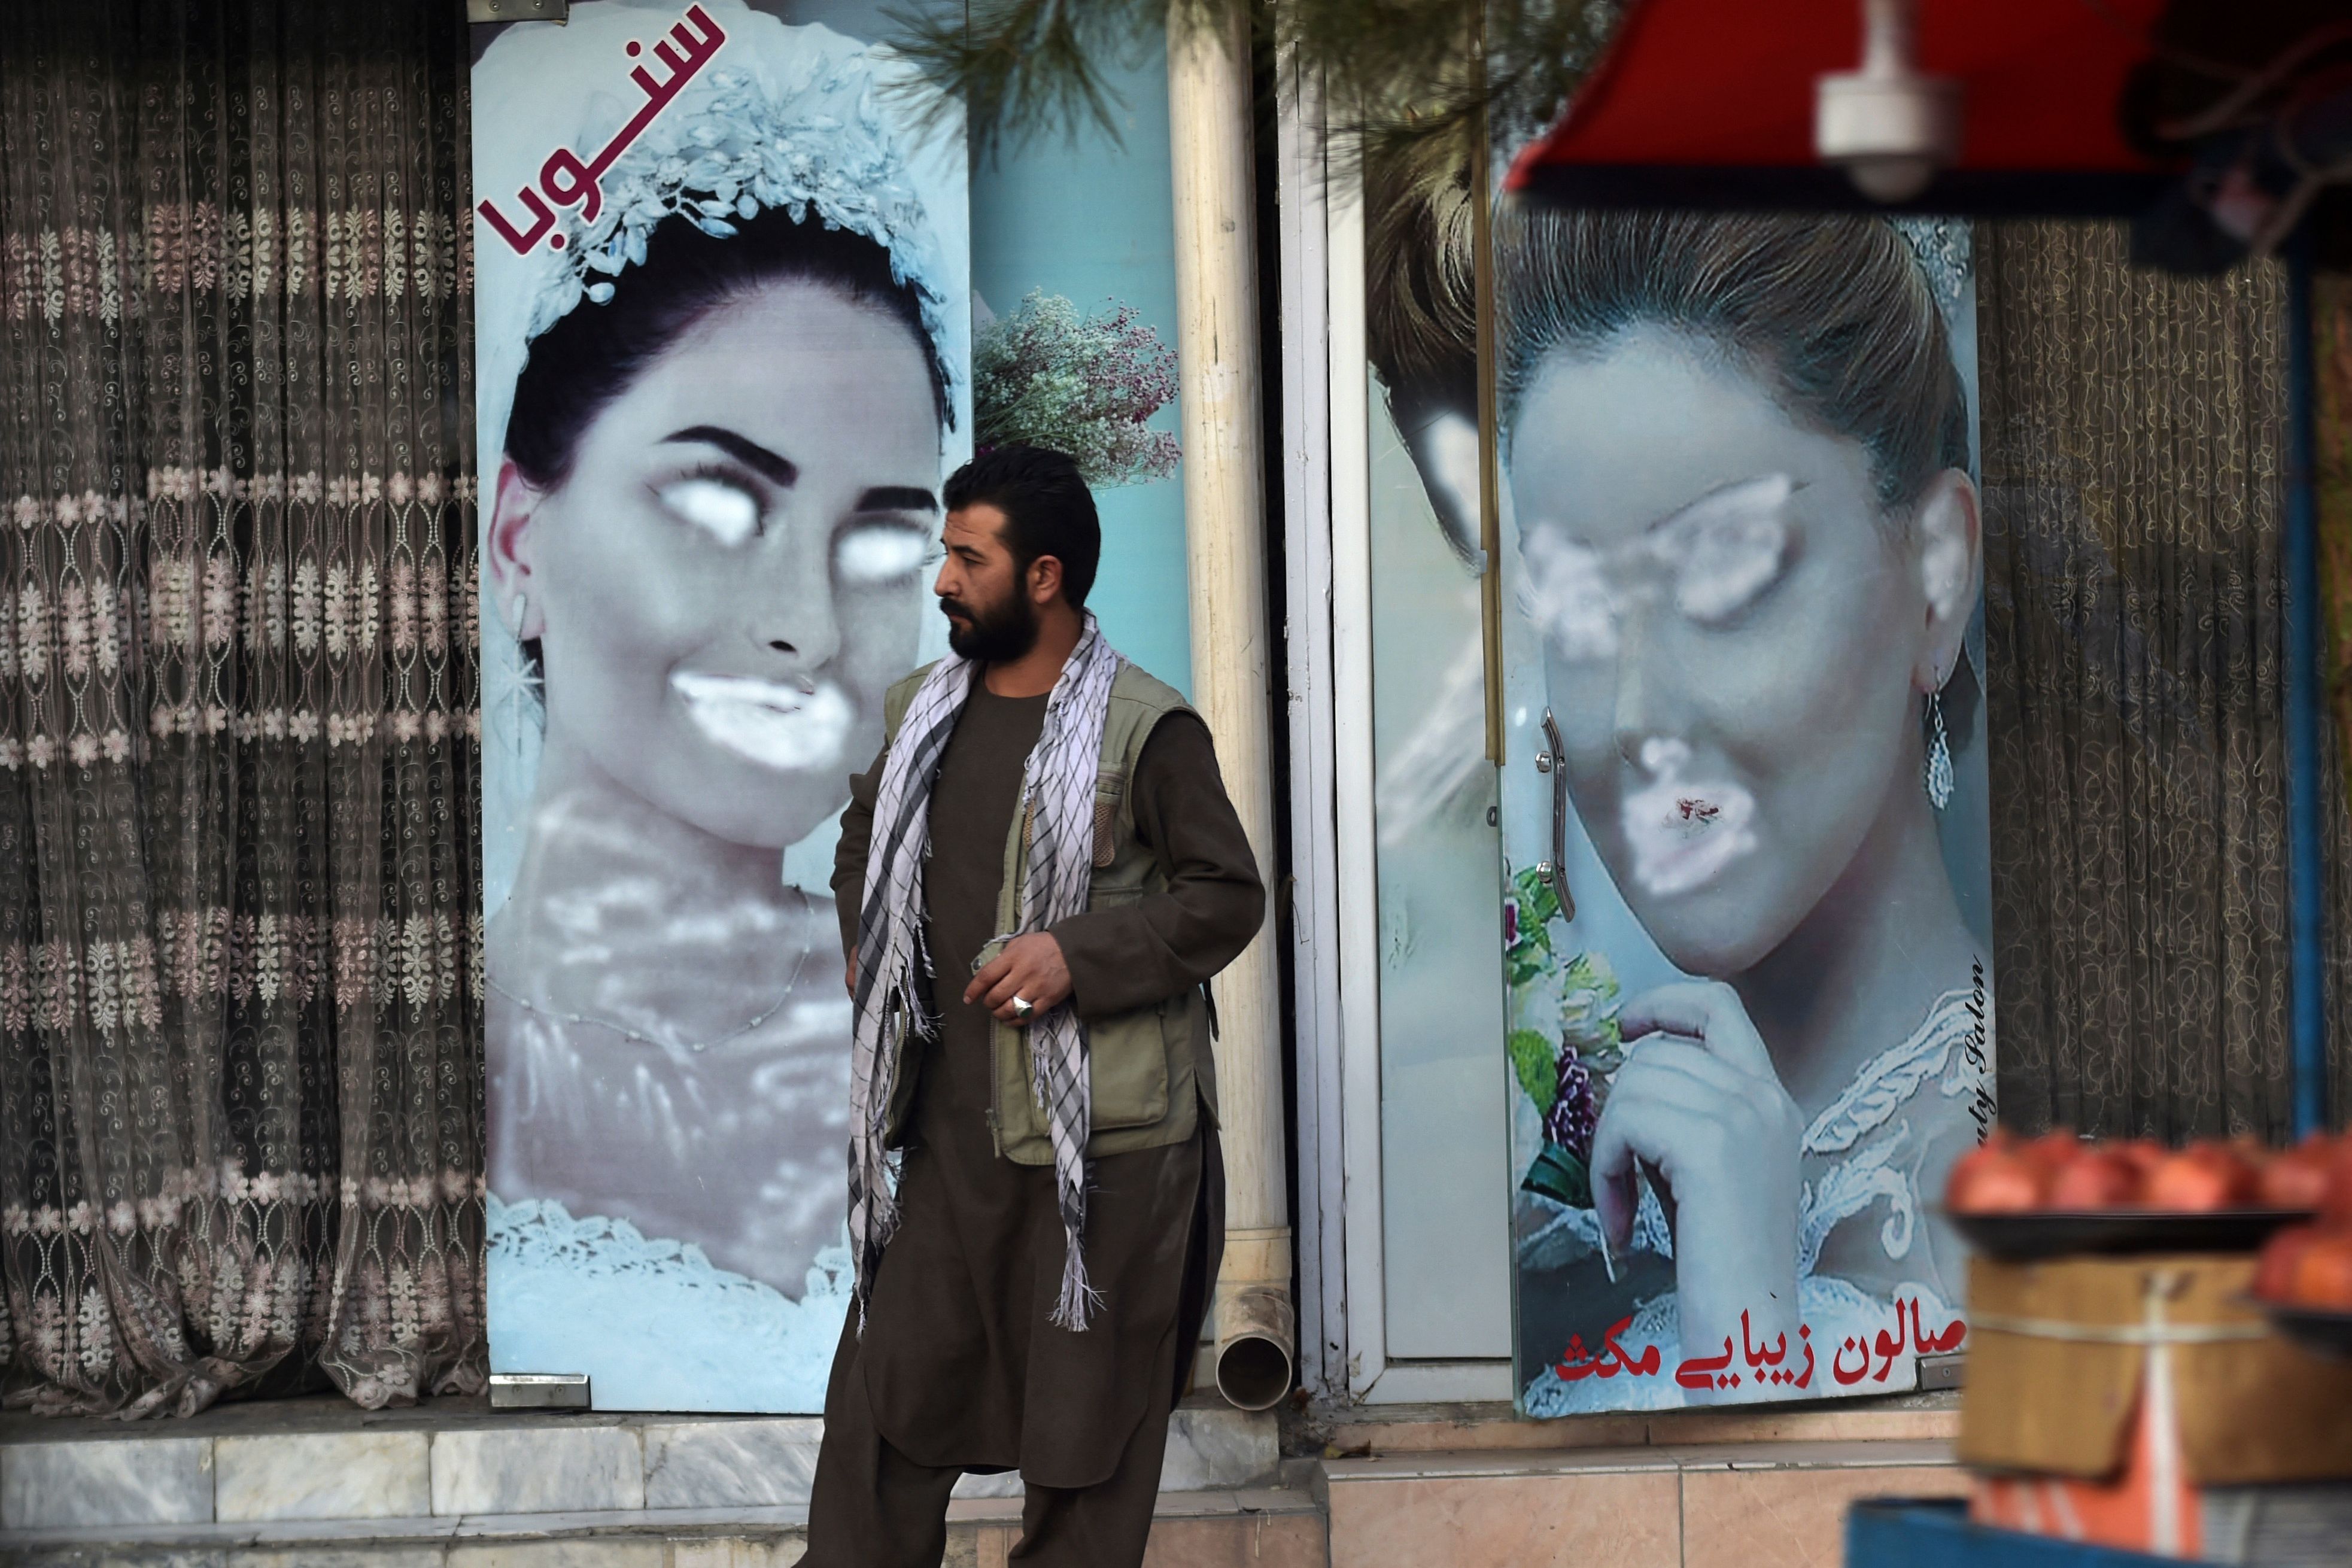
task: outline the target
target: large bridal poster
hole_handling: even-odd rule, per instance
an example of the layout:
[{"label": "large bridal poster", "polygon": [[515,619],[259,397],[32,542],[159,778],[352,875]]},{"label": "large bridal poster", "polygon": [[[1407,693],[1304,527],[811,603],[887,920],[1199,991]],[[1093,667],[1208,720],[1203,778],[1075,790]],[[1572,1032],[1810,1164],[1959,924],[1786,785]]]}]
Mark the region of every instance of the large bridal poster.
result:
[{"label": "large bridal poster", "polygon": [[845,1189],[850,1017],[827,879],[834,820],[880,740],[882,692],[945,641],[929,594],[943,479],[971,449],[968,160],[955,116],[923,115],[887,50],[881,5],[793,6],[793,20],[730,0],[575,0],[568,25],[517,24],[481,47],[473,79],[485,711],[483,746],[491,1363],[497,1373],[586,1373],[596,1408],[816,1412],[850,1295]]},{"label": "large bridal poster", "polygon": [[1500,785],[1517,1391],[1529,1415],[1909,1391],[1919,1356],[1955,1350],[1965,1338],[1963,1250],[1936,1213],[1947,1170],[1990,1121],[1992,1079],[1979,497],[1974,480],[1974,293],[1967,225],[1859,218],[1528,209],[1502,211],[1494,228],[1496,445],[1506,553],[1501,665],[1513,735]]},{"label": "large bridal poster", "polygon": [[[1390,1355],[1510,1357],[1519,1405],[1532,1415],[1910,1390],[1919,1354],[1956,1349],[1965,1333],[1959,1251],[1935,1213],[1946,1168],[1990,1118],[1992,1058],[1979,517],[1974,474],[1975,307],[1969,226],[1961,222],[1499,209],[1481,226],[1468,169],[1411,155],[1368,161],[1366,187],[1383,1167],[1389,1255],[1444,1260],[1429,1279],[1391,1269],[1386,1331]],[[1500,578],[1490,628],[1479,594],[1490,552]]]}]

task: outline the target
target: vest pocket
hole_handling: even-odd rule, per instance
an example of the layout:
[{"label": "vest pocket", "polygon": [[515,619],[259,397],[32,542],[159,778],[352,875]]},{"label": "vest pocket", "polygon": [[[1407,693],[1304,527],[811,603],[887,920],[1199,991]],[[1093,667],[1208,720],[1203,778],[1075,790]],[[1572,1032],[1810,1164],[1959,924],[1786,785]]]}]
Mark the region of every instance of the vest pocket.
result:
[{"label": "vest pocket", "polygon": [[1126,783],[1123,771],[1107,770],[1098,774],[1094,804],[1092,865],[1098,868],[1110,867],[1116,855],[1118,809]]},{"label": "vest pocket", "polygon": [[1181,1025],[1182,1003],[1181,997],[1174,1003],[1139,1009],[1097,1025],[1090,1032],[1091,1131],[1095,1132],[1152,1125],[1166,1118],[1169,1105],[1169,1055],[1166,1037],[1168,1010],[1174,1005]]}]

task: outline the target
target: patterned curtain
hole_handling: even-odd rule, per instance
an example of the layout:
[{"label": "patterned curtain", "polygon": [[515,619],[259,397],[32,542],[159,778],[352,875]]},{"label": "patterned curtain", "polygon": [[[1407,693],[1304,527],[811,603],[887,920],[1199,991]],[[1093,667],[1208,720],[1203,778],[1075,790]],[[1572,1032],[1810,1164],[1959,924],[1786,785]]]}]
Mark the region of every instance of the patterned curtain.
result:
[{"label": "patterned curtain", "polygon": [[[2285,431],[2284,275],[2276,266],[2242,268],[2220,280],[2185,279],[2130,268],[2122,231],[2104,224],[1979,224],[1978,237],[2000,1085],[2003,1118],[2018,1125],[2175,1137],[2248,1131],[2276,1141],[2290,1133],[2282,519]],[[2339,1086],[2351,1012],[2342,970],[2352,939],[2352,844],[2333,742],[2326,747],[2330,1033]]]},{"label": "patterned curtain", "polygon": [[358,0],[10,0],[0,7],[0,1351],[8,1404],[53,1412],[191,1413],[224,1394],[331,1383],[367,1406],[484,1382],[476,786],[478,748],[465,27],[457,5]]}]

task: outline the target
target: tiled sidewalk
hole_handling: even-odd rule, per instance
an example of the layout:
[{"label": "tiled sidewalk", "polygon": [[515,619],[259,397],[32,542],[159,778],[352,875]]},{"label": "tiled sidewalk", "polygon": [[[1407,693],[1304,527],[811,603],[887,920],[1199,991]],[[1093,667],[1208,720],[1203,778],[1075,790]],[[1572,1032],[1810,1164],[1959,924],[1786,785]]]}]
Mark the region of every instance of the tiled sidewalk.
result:
[{"label": "tiled sidewalk", "polygon": [[[227,1568],[713,1568],[795,1562],[822,1427],[814,1418],[491,1412],[478,1401],[442,1400],[417,1409],[371,1413],[326,1399],[217,1407],[184,1423],[0,1420],[0,1563],[79,1568],[109,1563]],[[1314,1568],[1323,1565],[1321,1518],[1305,1494],[1241,1489],[1273,1486],[1279,1468],[1274,1421],[1202,1400],[1177,1411],[1162,1475],[1171,1539],[1296,1535],[1311,1523]],[[998,1562],[1017,1534],[1018,1476],[967,1478],[955,1508],[956,1562]]]},{"label": "tiled sidewalk", "polygon": [[[327,1399],[215,1408],[184,1424],[0,1420],[0,1563],[29,1568],[782,1568],[797,1561],[819,1431],[814,1419],[489,1412],[478,1402],[445,1400],[417,1410],[367,1413]],[[1353,1411],[1328,1426],[1323,1458],[1279,1460],[1274,1423],[1203,1400],[1177,1413],[1149,1565],[1160,1568],[1834,1568],[1845,1508],[1858,1497],[1954,1495],[1965,1485],[1948,1448],[1958,1413],[1948,1395],[1864,1407],[1688,1412],[1543,1423],[1518,1420],[1499,1405]],[[996,1568],[1018,1536],[1018,1478],[969,1478],[950,1516],[951,1568]]]}]

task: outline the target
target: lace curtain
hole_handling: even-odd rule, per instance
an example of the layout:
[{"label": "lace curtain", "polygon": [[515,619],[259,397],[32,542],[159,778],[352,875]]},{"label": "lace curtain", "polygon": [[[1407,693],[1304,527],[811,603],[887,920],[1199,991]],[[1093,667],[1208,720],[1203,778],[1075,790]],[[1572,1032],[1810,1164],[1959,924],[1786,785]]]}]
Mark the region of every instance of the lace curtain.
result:
[{"label": "lace curtain", "polygon": [[368,1406],[483,1384],[476,770],[478,752],[464,21],[457,5],[360,0],[15,0],[0,6],[0,1349],[8,1404],[55,1412],[194,1412],[226,1392],[289,1389],[326,1378]]},{"label": "lace curtain", "polygon": [[[2130,268],[2122,230],[2104,224],[2010,223],[1978,226],[1997,991],[2000,1106],[2013,1124],[2175,1137],[2248,1131],[2278,1141],[2290,1133],[2282,521],[2286,391],[2284,277],[2277,266],[2243,268],[2219,280],[2177,279]],[[2329,1029],[2339,1087],[2349,1016],[2342,958],[2352,943],[2352,844],[2333,737],[2326,746]]]}]

